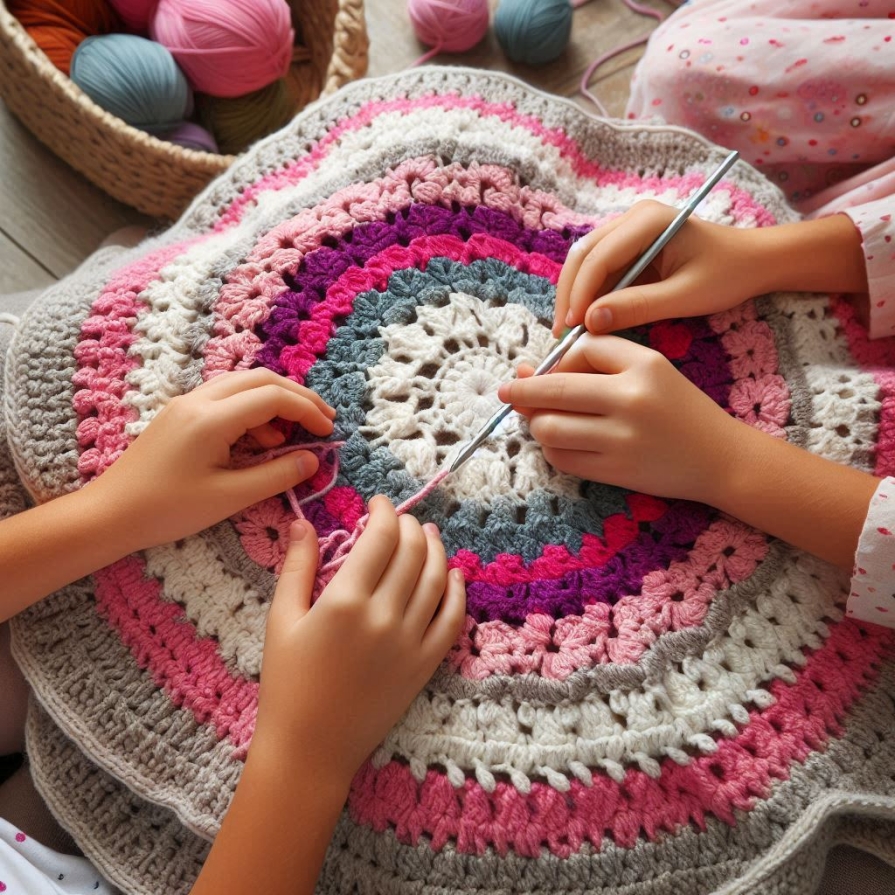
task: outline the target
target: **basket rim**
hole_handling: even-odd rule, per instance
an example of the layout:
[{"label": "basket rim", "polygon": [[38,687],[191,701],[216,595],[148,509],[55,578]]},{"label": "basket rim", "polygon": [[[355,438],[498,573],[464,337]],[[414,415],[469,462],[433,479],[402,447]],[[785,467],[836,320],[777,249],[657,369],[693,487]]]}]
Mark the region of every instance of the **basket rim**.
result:
[{"label": "basket rim", "polygon": [[[102,108],[51,62],[18,20],[8,9],[4,0],[0,0],[0,40],[11,46],[36,77],[49,83],[50,88],[62,95],[86,119],[85,124],[116,131],[136,148],[172,165],[184,165],[218,171],[226,169],[238,156],[188,148],[162,139],[128,124],[118,117]],[[324,76],[324,84],[333,76],[334,61],[337,57],[336,40]],[[339,13],[355,0],[338,0],[338,10],[334,21],[337,29],[340,18]]]},{"label": "basket rim", "polygon": [[38,46],[18,20],[7,8],[4,0],[0,0],[0,32],[5,33],[20,56],[32,69],[36,77],[49,82],[53,89],[62,94],[90,123],[120,132],[141,149],[169,159],[172,164],[190,164],[203,163],[207,166],[226,168],[234,160],[235,156],[190,149],[161,139],[130,125],[97,104],[67,76],[55,66]]}]

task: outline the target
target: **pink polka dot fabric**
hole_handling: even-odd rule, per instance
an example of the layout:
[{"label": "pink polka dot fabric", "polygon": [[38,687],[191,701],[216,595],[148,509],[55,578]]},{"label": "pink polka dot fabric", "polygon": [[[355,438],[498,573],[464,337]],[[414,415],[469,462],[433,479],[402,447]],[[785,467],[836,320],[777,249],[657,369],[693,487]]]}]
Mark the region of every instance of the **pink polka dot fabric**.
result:
[{"label": "pink polka dot fabric", "polygon": [[[844,617],[848,583],[841,573],[707,507],[582,482],[550,468],[517,416],[459,474],[440,480],[412,512],[441,526],[451,565],[465,571],[469,592],[467,624],[440,669],[357,775],[320,879],[321,893],[533,892],[655,895],[720,889],[810,895],[819,871],[813,844],[841,813],[861,817],[869,799],[881,836],[895,820],[892,739],[877,734],[895,721],[891,631]],[[724,151],[678,129],[600,122],[503,76],[451,69],[417,72],[354,85],[302,114],[288,130],[262,143],[200,197],[179,223],[113,265],[83,269],[22,323],[9,364],[7,431],[22,482],[41,498],[85,485],[108,468],[170,398],[223,371],[261,365],[306,384],[337,408],[336,433],[317,480],[298,493],[304,511],[331,546],[350,534],[376,492],[400,502],[417,493],[494,409],[496,389],[520,361],[537,362],[553,344],[549,329],[558,272],[571,242],[646,196],[677,204],[715,168]],[[268,500],[188,539],[132,555],[49,598],[16,621],[16,653],[41,702],[31,721],[32,764],[46,796],[88,855],[128,892],[186,892],[230,802],[254,728],[266,612],[292,509],[284,497]],[[844,308],[824,297],[773,296],[709,318],[663,322],[625,334],[662,352],[714,400],[742,421],[824,455],[866,467],[871,446],[892,446],[891,384],[878,375],[873,344]],[[795,217],[765,177],[743,164],[712,193],[702,213],[732,227],[764,226]],[[290,443],[308,437],[287,427]]]},{"label": "pink polka dot fabric", "polygon": [[895,542],[895,512],[890,501],[895,500],[895,479],[888,477],[881,481],[873,497],[857,551],[847,611],[850,617],[888,626],[895,627]]},{"label": "pink polka dot fabric", "polygon": [[849,213],[862,235],[869,279],[871,336],[888,337],[895,332],[895,231],[895,138],[891,124],[895,111],[895,8],[886,0],[852,0],[819,3],[800,0],[783,4],[766,0],[691,0],[655,30],[633,77],[626,117],[657,120],[690,128],[716,142],[740,152],[743,159],[763,171],[800,211],[812,217],[840,212]]}]

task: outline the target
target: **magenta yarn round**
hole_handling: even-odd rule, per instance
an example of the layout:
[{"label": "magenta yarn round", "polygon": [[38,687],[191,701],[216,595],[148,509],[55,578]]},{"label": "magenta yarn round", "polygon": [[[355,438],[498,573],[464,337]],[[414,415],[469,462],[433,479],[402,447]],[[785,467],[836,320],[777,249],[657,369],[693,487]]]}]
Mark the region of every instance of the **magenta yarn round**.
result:
[{"label": "magenta yarn round", "polygon": [[135,33],[144,35],[148,33],[150,20],[159,0],[107,0],[127,27]]},{"label": "magenta yarn round", "polygon": [[420,41],[436,50],[447,52],[463,52],[475,46],[486,34],[489,22],[489,8],[487,0],[408,0],[408,13],[417,36]]},{"label": "magenta yarn round", "polygon": [[176,0],[159,0],[150,24],[150,33],[153,39],[166,46],[175,58],[195,90],[218,97],[238,97],[262,88],[286,75],[291,61],[294,37],[287,0]]}]

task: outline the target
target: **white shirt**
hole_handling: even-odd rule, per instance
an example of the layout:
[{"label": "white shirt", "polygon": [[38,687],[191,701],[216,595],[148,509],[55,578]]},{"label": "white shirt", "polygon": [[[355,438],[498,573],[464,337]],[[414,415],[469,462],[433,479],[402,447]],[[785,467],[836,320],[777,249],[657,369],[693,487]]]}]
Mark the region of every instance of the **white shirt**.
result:
[{"label": "white shirt", "polygon": [[0,894],[5,895],[117,895],[117,890],[104,880],[93,865],[85,858],[60,854],[34,840],[4,820],[0,818]]}]

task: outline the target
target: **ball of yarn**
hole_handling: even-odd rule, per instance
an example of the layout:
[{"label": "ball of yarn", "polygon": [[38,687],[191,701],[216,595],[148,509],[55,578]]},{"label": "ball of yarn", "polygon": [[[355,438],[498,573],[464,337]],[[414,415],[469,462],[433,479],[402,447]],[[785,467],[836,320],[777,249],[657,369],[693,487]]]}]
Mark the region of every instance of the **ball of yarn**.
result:
[{"label": "ball of yarn", "polygon": [[173,130],[159,134],[162,139],[188,149],[216,154],[219,150],[217,144],[212,134],[207,130],[195,122],[184,121]]},{"label": "ball of yarn", "polygon": [[140,34],[148,33],[150,20],[157,4],[158,0],[108,0],[109,4],[113,7],[124,24],[131,30]]},{"label": "ball of yarn", "polygon": [[112,32],[118,29],[121,24],[114,12],[104,0],[8,0],[7,7],[53,64],[68,75],[72,57],[78,45],[88,37]]},{"label": "ball of yarn", "polygon": [[170,50],[196,91],[220,97],[238,97],[257,90],[285,76],[290,66],[294,38],[289,7],[285,0],[160,0],[150,23],[150,36]]},{"label": "ball of yarn", "polygon": [[71,63],[71,79],[100,106],[129,124],[153,133],[171,129],[191,113],[192,95],[185,77],[168,51],[160,44],[134,35],[111,34],[85,39],[77,49]]},{"label": "ball of yarn", "polygon": [[495,33],[504,52],[514,61],[535,65],[550,62],[559,56],[568,43],[572,26],[573,8],[569,0],[501,0],[495,15],[494,24]]},{"label": "ball of yarn", "polygon": [[489,11],[488,0],[408,0],[407,8],[410,19],[419,40],[437,52],[463,52],[475,46],[486,34],[489,21]]},{"label": "ball of yarn", "polygon": [[240,153],[257,140],[284,126],[297,113],[296,103],[283,78],[258,91],[237,98],[226,98],[197,94],[197,110],[201,123],[214,135],[221,152],[228,154]]}]

